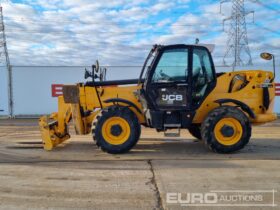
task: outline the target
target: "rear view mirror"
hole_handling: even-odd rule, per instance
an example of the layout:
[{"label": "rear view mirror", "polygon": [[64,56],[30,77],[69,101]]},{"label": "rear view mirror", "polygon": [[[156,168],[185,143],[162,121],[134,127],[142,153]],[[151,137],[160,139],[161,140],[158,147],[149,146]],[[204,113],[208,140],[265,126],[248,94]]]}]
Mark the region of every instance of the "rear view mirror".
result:
[{"label": "rear view mirror", "polygon": [[274,75],[273,73],[273,79],[272,77],[271,82],[273,82],[275,78],[275,56],[273,54],[265,52],[264,52],[260,54],[260,57],[266,60],[273,60],[273,69],[274,73],[273,71]]},{"label": "rear view mirror", "polygon": [[273,57],[273,55],[269,53],[265,52],[264,52],[260,54],[260,57],[266,60],[271,60]]}]

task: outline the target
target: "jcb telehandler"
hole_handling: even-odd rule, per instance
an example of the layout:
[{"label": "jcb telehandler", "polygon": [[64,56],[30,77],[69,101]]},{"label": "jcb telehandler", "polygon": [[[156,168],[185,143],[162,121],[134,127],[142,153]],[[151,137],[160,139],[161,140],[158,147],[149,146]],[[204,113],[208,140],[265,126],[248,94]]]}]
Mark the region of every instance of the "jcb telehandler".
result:
[{"label": "jcb telehandler", "polygon": [[[178,136],[180,129],[188,129],[193,136],[204,141],[207,146],[214,152],[223,153],[233,152],[242,149],[249,141],[251,134],[251,126],[276,120],[277,116],[273,111],[275,92],[275,86],[274,81],[275,73],[261,70],[235,71],[227,73],[216,73],[213,61],[209,50],[206,46],[177,44],[165,46],[155,45],[151,50],[143,66],[139,79],[131,80],[103,81],[105,71],[100,69],[98,63],[92,66],[92,73],[86,70],[85,77],[92,80],[74,85],[64,85],[63,90],[63,96],[58,97],[58,112],[51,115],[41,117],[39,121],[43,142],[45,150],[51,150],[57,145],[70,138],[68,130],[68,123],[73,120],[75,128],[77,134],[87,134],[91,132],[96,145],[106,152],[111,153],[123,153],[129,151],[137,142],[141,133],[141,125],[165,132],[166,136]],[[274,58],[272,54],[262,52],[261,57],[268,60]]]}]

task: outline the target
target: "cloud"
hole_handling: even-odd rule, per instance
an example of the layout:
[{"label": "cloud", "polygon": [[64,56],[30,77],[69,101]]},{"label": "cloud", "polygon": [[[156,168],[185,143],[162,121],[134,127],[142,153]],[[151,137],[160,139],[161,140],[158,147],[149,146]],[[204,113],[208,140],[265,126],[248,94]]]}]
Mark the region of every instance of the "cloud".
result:
[{"label": "cloud", "polygon": [[[9,53],[12,65],[90,65],[98,58],[103,65],[142,65],[150,47],[154,44],[194,43],[195,38],[199,38],[204,43],[216,43],[215,57],[216,63],[221,64],[223,55],[226,47],[227,34],[222,31],[222,19],[230,14],[230,4],[223,6],[224,16],[219,13],[219,4],[206,1],[179,0],[175,1],[159,0],[155,1],[147,0],[99,0],[95,1],[87,0],[55,0],[51,1],[43,0],[24,0],[19,3],[10,2],[2,3],[3,7]],[[248,24],[248,36],[253,57],[257,57],[260,51],[265,49],[276,53],[279,48],[279,34],[275,33],[279,30],[279,15],[274,12],[274,16],[267,16],[269,9],[261,7],[256,4],[252,3],[247,5],[249,10],[255,10],[255,20],[257,24]],[[277,0],[272,2],[277,5]]]}]

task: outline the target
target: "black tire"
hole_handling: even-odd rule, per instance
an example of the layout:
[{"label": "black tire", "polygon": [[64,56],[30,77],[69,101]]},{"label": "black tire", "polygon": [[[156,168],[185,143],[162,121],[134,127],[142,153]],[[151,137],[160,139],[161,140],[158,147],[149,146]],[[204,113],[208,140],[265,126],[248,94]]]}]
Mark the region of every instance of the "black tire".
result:
[{"label": "black tire", "polygon": [[201,140],[202,139],[201,134],[201,125],[199,124],[191,124],[189,128],[188,129],[190,134],[197,139]]},{"label": "black tire", "polygon": [[[219,153],[229,153],[237,151],[241,149],[249,142],[251,135],[251,124],[248,118],[239,108],[230,106],[222,106],[217,108],[210,112],[202,124],[201,128],[201,132],[202,138],[206,145],[213,151]],[[227,124],[219,130],[221,134],[217,134],[216,126],[218,122],[223,119],[224,120],[231,119],[235,119],[234,122],[237,122],[236,126],[241,128],[238,132],[232,131],[222,131],[226,126],[228,130]],[[225,135],[221,138],[231,138],[235,136],[234,144],[230,145],[225,143],[223,145],[216,136]],[[229,126],[230,129],[234,128]],[[241,132],[242,129],[242,134]]]},{"label": "black tire", "polygon": [[[116,106],[112,106],[101,110],[100,112],[96,117],[92,124],[92,132],[93,138],[96,143],[97,146],[99,147],[104,151],[111,154],[116,154],[128,152],[138,141],[141,133],[141,126],[136,116],[130,109],[126,107]],[[102,128],[105,122],[112,117],[115,117],[120,118],[128,123],[130,133],[128,134],[128,138],[123,143],[119,144],[113,144],[107,141],[104,137],[102,133]],[[120,131],[121,133],[124,131]]]}]

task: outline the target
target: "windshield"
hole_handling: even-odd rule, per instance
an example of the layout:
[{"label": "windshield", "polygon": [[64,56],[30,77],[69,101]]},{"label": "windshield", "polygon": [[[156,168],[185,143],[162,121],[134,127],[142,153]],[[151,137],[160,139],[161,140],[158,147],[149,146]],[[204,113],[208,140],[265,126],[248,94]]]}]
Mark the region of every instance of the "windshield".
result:
[{"label": "windshield", "polygon": [[152,49],[146,59],[142,68],[138,83],[139,84],[140,84],[143,78],[143,76],[144,74],[146,78],[147,75],[146,75],[148,71],[148,70],[151,65],[153,61],[157,51],[153,49]]},{"label": "windshield", "polygon": [[180,82],[178,81],[186,82],[187,77],[188,61],[188,49],[173,49],[169,50],[165,50],[161,56],[161,57],[156,67],[154,74],[152,78],[152,82],[156,83],[165,82]]}]

